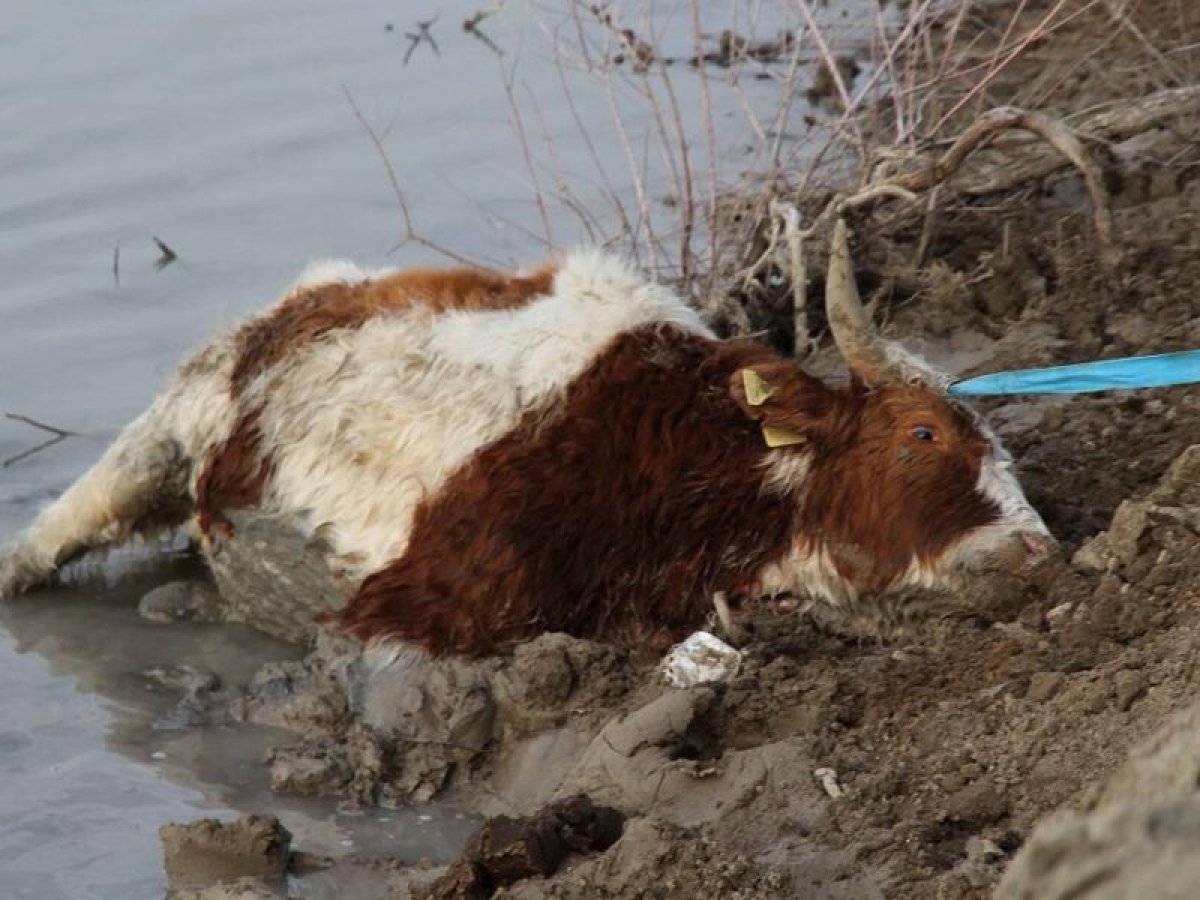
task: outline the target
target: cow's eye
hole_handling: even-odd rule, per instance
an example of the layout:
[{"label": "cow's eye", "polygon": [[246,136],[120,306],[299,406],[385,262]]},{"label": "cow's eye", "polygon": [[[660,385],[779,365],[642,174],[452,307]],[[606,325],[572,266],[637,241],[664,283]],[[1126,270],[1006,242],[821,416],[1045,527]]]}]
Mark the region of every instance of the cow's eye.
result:
[{"label": "cow's eye", "polygon": [[917,425],[912,428],[910,433],[914,439],[923,442],[932,443],[938,441],[938,436],[937,432],[932,426],[926,425]]}]

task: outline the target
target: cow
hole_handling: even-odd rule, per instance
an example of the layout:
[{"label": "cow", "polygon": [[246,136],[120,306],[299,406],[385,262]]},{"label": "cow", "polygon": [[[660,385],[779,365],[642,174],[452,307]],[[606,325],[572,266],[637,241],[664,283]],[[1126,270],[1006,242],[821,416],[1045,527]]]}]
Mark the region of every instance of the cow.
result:
[{"label": "cow", "polygon": [[1055,543],[1018,483],[1011,458],[981,417],[947,393],[950,377],[875,332],[855,288],[844,223],[838,222],[831,246],[826,302],[830,329],[850,373],[845,383],[818,379],[781,353],[750,339],[720,340],[679,296],[607,253],[581,249],[523,275],[472,268],[367,272],[343,261],[314,264],[274,306],[201,349],[178,369],[146,412],[130,424],[95,465],[0,555],[0,595],[10,595],[45,580],[73,558],[137,535],[186,524],[208,553],[236,538],[234,510],[260,510],[321,541],[328,571],[346,586],[346,602],[327,618],[371,647],[404,645],[436,656],[487,656],[549,630],[616,643],[663,647],[705,622],[715,601],[792,593],[836,609],[904,592],[952,589],[972,572],[1011,566],[1048,555]]}]

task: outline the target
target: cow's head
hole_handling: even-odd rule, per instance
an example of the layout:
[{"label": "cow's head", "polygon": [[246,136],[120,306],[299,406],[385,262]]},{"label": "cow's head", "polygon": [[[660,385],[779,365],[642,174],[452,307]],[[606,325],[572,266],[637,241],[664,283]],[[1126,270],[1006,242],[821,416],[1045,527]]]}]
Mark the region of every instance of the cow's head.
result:
[{"label": "cow's head", "polygon": [[733,374],[730,389],[743,411],[761,425],[769,451],[770,484],[793,494],[799,507],[794,552],[766,578],[765,588],[801,588],[834,601],[913,587],[948,587],[967,571],[1013,567],[1051,552],[1055,543],[1016,479],[1009,454],[979,415],[946,393],[951,379],[900,347],[879,338],[861,304],[852,273],[844,226],[839,220],[832,246],[826,298],[831,331],[852,375],[847,387],[830,386],[783,361],[744,368]]}]

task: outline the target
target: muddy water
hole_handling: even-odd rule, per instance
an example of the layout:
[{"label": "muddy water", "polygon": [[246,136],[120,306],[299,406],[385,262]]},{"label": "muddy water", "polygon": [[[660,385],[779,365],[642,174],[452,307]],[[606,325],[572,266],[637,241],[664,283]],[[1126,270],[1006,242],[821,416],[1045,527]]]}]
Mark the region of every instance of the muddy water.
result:
[{"label": "muddy water", "polygon": [[[484,24],[494,49],[459,29],[475,2],[185,0],[168,5],[111,0],[50,4],[37,0],[6,0],[0,29],[0,411],[24,414],[77,433],[68,440],[0,469],[0,537],[17,529],[91,463],[190,346],[275,296],[308,259],[346,255],[372,266],[438,258],[413,244],[392,252],[402,234],[398,206],[380,159],[345,98],[348,91],[385,145],[419,228],[428,237],[482,262],[530,261],[544,252],[542,213],[530,199],[530,179],[502,85],[511,79],[533,156],[557,163],[579,201],[603,212],[603,181],[626,200],[634,196],[625,147],[610,124],[612,102],[622,108],[634,151],[648,157],[648,113],[619,90],[615,102],[595,80],[552,63],[555,39],[571,44],[577,28],[568,16],[516,3]],[[332,853],[379,843],[403,855],[441,857],[457,849],[469,824],[453,807],[352,818],[335,816],[329,805],[267,798],[259,756],[274,735],[245,728],[165,731],[154,726],[171,701],[139,675],[146,667],[182,661],[240,680],[261,663],[295,652],[244,629],[195,626],[159,627],[138,620],[132,606],[143,589],[169,576],[161,562],[108,584],[101,577],[38,594],[0,609],[0,873],[6,896],[134,899],[162,895],[156,828],[167,820],[266,807],[280,813],[308,850]],[[751,164],[742,109],[772,104],[774,82],[744,78],[739,95],[712,76],[722,178]],[[767,38],[783,23],[773,5],[702,3],[707,31],[729,26]],[[658,3],[656,29],[670,53],[687,53],[688,2]],[[701,147],[699,80],[683,65],[675,80],[690,135]],[[0,419],[0,459],[13,458],[46,437],[20,422]],[[545,209],[555,242],[568,245],[588,235],[563,203]],[[405,57],[416,20],[437,12],[432,38]],[[179,254],[174,263],[157,270],[155,235]],[[601,177],[586,146],[589,140],[606,169]]]}]

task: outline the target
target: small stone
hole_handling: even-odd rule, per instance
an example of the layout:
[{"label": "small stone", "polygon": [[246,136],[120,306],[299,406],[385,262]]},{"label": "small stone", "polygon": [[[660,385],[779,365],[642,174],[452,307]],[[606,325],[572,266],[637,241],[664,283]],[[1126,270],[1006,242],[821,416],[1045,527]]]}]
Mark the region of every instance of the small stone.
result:
[{"label": "small stone", "polygon": [[1132,670],[1122,670],[1115,675],[1116,706],[1121,711],[1127,711],[1140,696],[1145,692],[1147,685],[1144,677],[1140,672]]},{"label": "small stone", "polygon": [[1109,702],[1109,696],[1102,683],[1094,683],[1082,692],[1078,701],[1078,707],[1082,712],[1090,714],[1097,714],[1106,710]]},{"label": "small stone", "polygon": [[989,824],[1003,817],[1008,812],[1008,803],[991,782],[987,780],[980,780],[955,792],[947,801],[947,813],[952,820],[979,825]]},{"label": "small stone", "polygon": [[164,624],[180,621],[193,621],[208,622],[220,620],[221,599],[215,587],[207,581],[171,581],[144,594],[138,603],[138,612],[141,617],[150,621]]},{"label": "small stone", "polygon": [[1158,502],[1168,502],[1173,505],[1192,506],[1200,505],[1200,443],[1188,447],[1174,460],[1153,494]]},{"label": "small stone", "polygon": [[1059,690],[1066,678],[1061,672],[1038,672],[1031,677],[1030,684],[1026,694],[1026,699],[1036,702],[1044,702],[1052,698]]},{"label": "small stone", "polygon": [[1110,548],[1107,533],[1101,533],[1081,545],[1071,559],[1071,565],[1078,571],[1085,573],[1101,573],[1109,570],[1116,564]]},{"label": "small stone", "polygon": [[1108,544],[1113,555],[1125,565],[1132,563],[1141,550],[1142,537],[1149,526],[1149,511],[1151,504],[1144,501],[1135,501],[1125,500],[1118,506],[1107,534]]}]

